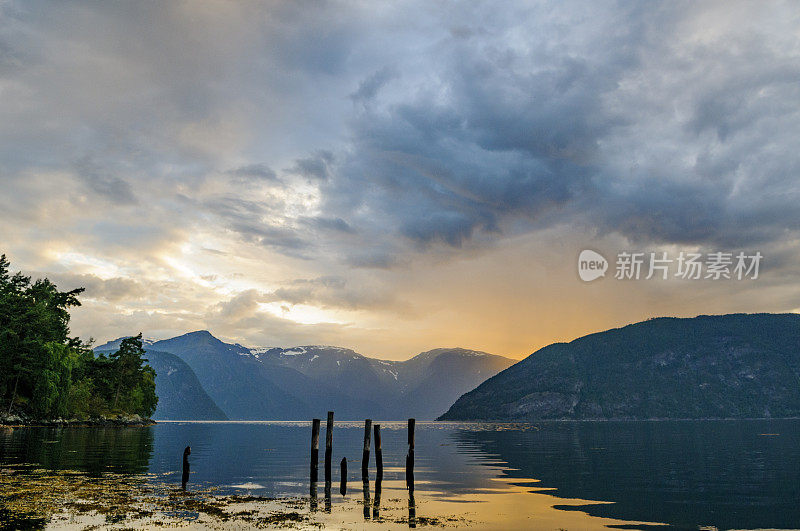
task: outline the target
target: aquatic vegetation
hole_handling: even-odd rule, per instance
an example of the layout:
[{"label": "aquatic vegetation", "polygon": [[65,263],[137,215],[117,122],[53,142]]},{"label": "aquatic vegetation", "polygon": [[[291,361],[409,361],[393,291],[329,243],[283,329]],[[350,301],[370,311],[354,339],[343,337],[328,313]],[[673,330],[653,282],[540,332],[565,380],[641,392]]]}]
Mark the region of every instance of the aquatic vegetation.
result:
[{"label": "aquatic vegetation", "polygon": [[[161,482],[158,476],[148,474],[136,475],[109,473],[98,476],[70,470],[50,470],[25,466],[3,468],[0,478],[0,529],[38,529],[43,527],[101,529],[109,526],[136,529],[160,527],[239,528],[327,528],[332,519],[340,518],[344,512],[317,511],[308,499],[299,497],[273,498],[248,495],[219,495],[212,487],[184,492],[175,485]],[[407,509],[401,499],[395,498],[381,508],[386,516],[381,517],[376,513],[371,522],[382,527],[409,523],[409,518],[401,514]],[[460,518],[419,516],[412,522],[418,526],[441,527],[466,524],[467,520]],[[348,507],[357,507],[361,500],[353,500]]]}]

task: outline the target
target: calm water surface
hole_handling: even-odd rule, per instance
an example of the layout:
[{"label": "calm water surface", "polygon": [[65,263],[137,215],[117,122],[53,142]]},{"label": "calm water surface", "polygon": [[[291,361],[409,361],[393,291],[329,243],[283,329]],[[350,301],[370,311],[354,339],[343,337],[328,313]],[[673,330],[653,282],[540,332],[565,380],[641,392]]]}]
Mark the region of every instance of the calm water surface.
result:
[{"label": "calm water surface", "polygon": [[[321,484],[315,494],[321,507],[327,501],[334,509],[323,523],[334,527],[360,527],[374,525],[374,508],[397,511],[413,509],[416,517],[454,516],[473,529],[522,529],[661,528],[778,529],[800,529],[800,420],[768,421],[582,422],[553,422],[534,424],[417,423],[415,493],[411,500],[404,485],[404,463],[407,447],[405,423],[382,423],[384,480],[377,505],[374,481],[365,493],[360,478],[363,423],[338,421],[334,429],[333,494],[325,501]],[[163,422],[148,428],[107,429],[85,428],[28,428],[0,431],[0,466],[76,470],[92,476],[113,472],[179,483],[182,449],[192,445],[190,487],[215,487],[220,494],[248,494],[271,497],[310,497],[309,470],[310,422],[229,423]],[[347,495],[339,494],[339,462],[345,456],[349,464]],[[374,452],[370,472],[374,479]]]}]

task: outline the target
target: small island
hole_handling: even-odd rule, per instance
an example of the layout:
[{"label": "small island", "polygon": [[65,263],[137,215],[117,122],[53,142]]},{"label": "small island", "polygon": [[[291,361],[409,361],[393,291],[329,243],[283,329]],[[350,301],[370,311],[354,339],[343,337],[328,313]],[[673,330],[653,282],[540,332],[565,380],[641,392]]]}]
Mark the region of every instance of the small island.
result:
[{"label": "small island", "polygon": [[95,354],[89,343],[69,335],[69,308],[80,305],[79,297],[84,288],[61,292],[48,278],[33,280],[19,272],[11,274],[9,262],[3,254],[0,258],[0,408],[0,426],[33,425],[92,425],[137,426],[154,424],[150,417],[154,412],[158,401],[155,390],[155,370],[147,364],[140,334],[123,340],[118,350],[105,354]]}]

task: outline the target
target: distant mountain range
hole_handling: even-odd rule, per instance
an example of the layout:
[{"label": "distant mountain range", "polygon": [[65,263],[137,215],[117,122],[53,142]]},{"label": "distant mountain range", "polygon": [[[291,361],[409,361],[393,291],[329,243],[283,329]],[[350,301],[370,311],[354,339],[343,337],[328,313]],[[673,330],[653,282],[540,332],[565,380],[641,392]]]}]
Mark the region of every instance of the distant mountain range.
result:
[{"label": "distant mountain range", "polygon": [[[156,386],[159,402],[154,419],[207,420],[219,419],[246,420],[290,420],[310,418],[334,409],[338,419],[432,419],[441,414],[462,394],[515,362],[508,358],[460,348],[434,350],[420,354],[406,361],[392,361],[369,358],[348,349],[324,346],[304,346],[289,348],[251,348],[223,342],[206,331],[198,331],[162,341],[143,341],[151,365],[157,370]],[[95,347],[98,352],[112,351],[119,347],[120,339]]]},{"label": "distant mountain range", "polygon": [[570,342],[549,345],[489,379],[457,400],[440,420],[460,420],[530,421],[544,419],[618,419],[800,417],[800,314],[732,314],[691,318],[658,318],[583,337]]}]

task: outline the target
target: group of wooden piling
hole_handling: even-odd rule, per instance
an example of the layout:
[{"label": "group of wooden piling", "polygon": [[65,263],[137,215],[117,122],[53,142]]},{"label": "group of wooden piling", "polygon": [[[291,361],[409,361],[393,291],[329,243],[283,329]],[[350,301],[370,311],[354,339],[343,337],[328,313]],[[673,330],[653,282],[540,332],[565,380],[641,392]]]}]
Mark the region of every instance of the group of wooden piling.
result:
[{"label": "group of wooden piling", "polygon": [[[376,469],[376,490],[380,488],[380,483],[383,477],[383,460],[381,440],[380,424],[372,425],[372,419],[366,419],[365,421],[361,468],[363,482],[369,482],[369,463],[371,442],[374,446]],[[328,411],[327,416],[325,458],[325,482],[326,494],[328,493],[332,481],[331,477],[334,415],[334,411]],[[406,485],[409,490],[413,492],[414,484],[414,471],[415,419],[411,418],[408,422],[408,441],[409,449],[406,458]],[[312,485],[318,481],[320,419],[312,419],[312,426],[310,476]],[[347,461],[344,457],[340,463],[340,491],[342,495],[346,494],[347,470]]]},{"label": "group of wooden piling", "polygon": [[[362,455],[362,475],[364,502],[364,517],[369,520],[371,504],[373,517],[376,521],[379,517],[383,470],[383,459],[381,441],[380,424],[372,425],[371,419],[365,419],[364,440]],[[415,437],[415,419],[411,418],[408,422],[408,452],[406,458],[406,485],[409,492],[409,527],[416,527],[416,507],[414,497],[414,459]],[[310,500],[312,512],[317,509],[317,483],[318,479],[320,419],[312,419],[310,478]],[[331,512],[332,454],[334,413],[330,410],[327,415],[325,459],[325,512]],[[374,446],[376,467],[375,493],[374,504],[369,503],[369,462],[371,442]],[[347,460],[345,456],[340,463],[340,494],[346,496],[347,484]],[[189,466],[188,457],[192,450],[187,446],[184,451],[183,460],[182,488],[185,492],[189,476]]]}]

